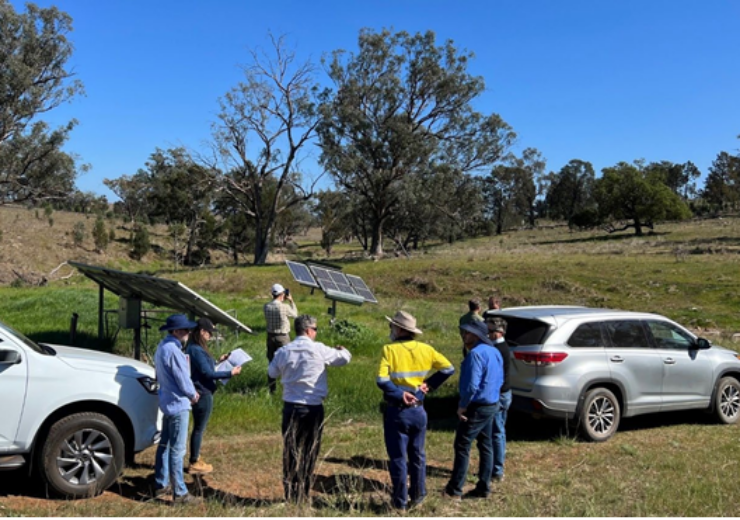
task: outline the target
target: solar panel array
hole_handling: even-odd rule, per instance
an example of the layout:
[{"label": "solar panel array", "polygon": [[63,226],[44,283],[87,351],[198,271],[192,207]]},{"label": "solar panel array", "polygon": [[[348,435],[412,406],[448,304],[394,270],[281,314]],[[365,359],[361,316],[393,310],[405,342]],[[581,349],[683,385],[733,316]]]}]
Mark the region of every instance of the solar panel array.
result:
[{"label": "solar panel array", "polygon": [[341,271],[313,264],[307,265],[290,261],[286,262],[295,280],[300,284],[321,289],[329,299],[345,299],[350,303],[361,302],[379,303],[369,288],[360,277],[353,275],[346,275]]},{"label": "solar panel array", "polygon": [[207,317],[216,324],[221,324],[248,332],[252,332],[250,328],[181,283],[176,281],[145,275],[125,272],[98,266],[92,266],[75,262],[69,260],[68,264],[76,268],[86,276],[101,285],[106,289],[122,297],[138,299],[151,303],[157,306],[165,307],[200,317]]}]

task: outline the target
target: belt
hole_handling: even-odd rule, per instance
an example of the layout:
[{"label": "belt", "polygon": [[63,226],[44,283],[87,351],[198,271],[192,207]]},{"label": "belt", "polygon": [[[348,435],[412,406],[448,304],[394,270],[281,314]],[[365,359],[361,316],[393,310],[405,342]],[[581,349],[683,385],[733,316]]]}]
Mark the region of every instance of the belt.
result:
[{"label": "belt", "polygon": [[402,409],[407,409],[412,408],[423,407],[423,401],[416,401],[415,403],[408,405],[404,403],[393,403],[389,402],[387,406],[391,406]]}]

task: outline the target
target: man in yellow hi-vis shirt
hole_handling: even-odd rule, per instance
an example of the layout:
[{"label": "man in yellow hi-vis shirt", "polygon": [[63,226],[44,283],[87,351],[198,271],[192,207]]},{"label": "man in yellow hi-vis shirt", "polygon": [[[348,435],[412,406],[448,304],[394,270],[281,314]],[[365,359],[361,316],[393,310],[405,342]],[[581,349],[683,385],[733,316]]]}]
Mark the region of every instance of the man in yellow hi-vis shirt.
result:
[{"label": "man in yellow hi-vis shirt", "polygon": [[[409,495],[412,506],[421,503],[426,495],[425,479],[426,475],[425,437],[427,425],[427,415],[423,405],[425,395],[439,386],[455,372],[449,360],[429,345],[415,340],[415,336],[423,333],[416,326],[416,318],[403,311],[398,311],[393,318],[385,317],[390,323],[390,338],[392,342],[384,346],[377,382],[383,392],[387,405],[384,415],[384,439],[390,462],[389,468],[393,487],[392,498],[393,506],[399,509],[407,509]],[[410,477],[410,489],[406,484]],[[427,377],[432,370],[437,371]]]}]

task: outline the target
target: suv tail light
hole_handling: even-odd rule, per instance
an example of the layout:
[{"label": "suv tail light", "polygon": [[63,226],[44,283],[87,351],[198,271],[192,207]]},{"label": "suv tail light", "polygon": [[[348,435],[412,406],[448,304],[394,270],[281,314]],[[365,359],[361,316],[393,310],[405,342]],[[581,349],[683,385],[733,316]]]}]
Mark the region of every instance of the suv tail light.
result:
[{"label": "suv tail light", "polygon": [[515,359],[519,360],[528,365],[537,366],[551,366],[561,362],[569,355],[564,352],[516,352],[515,350],[514,355]]}]

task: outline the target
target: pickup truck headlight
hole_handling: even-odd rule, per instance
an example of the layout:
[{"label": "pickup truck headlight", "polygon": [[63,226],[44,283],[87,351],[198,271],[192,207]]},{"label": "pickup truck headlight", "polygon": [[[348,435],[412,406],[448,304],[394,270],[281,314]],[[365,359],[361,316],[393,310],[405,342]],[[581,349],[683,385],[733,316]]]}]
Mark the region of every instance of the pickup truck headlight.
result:
[{"label": "pickup truck headlight", "polygon": [[137,379],[148,393],[153,394],[158,394],[159,385],[156,379],[152,378],[148,376],[144,376]]}]

